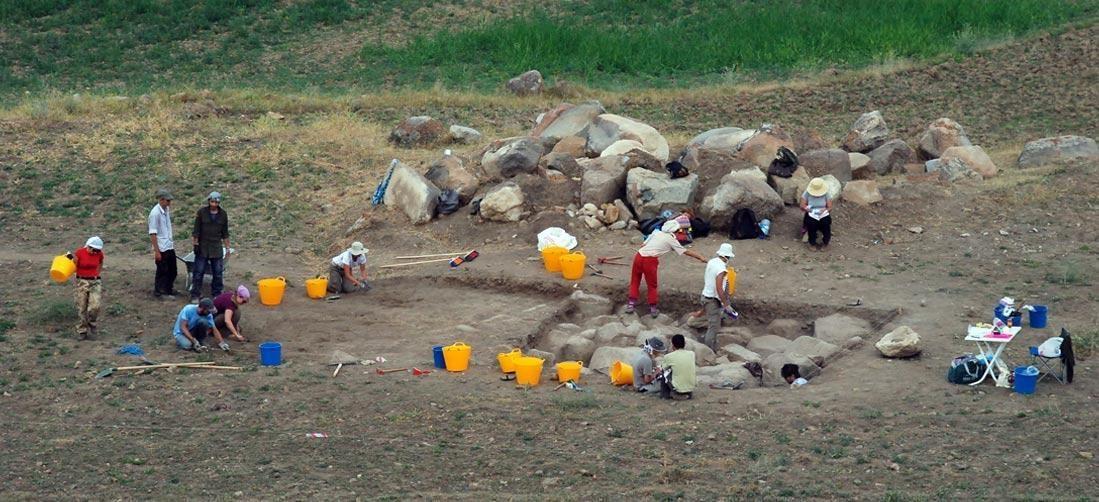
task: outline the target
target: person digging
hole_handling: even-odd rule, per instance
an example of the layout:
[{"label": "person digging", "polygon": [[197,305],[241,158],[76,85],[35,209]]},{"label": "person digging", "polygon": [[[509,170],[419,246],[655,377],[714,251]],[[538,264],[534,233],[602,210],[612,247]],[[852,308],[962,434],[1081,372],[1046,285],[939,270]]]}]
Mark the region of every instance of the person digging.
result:
[{"label": "person digging", "polygon": [[250,291],[243,285],[238,285],[235,291],[223,293],[212,300],[216,314],[213,325],[221,332],[228,332],[231,339],[243,342],[249,341],[241,334],[241,307],[250,300]]},{"label": "person digging", "polygon": [[[352,242],[352,246],[340,254],[332,258],[329,270],[329,278],[327,288],[328,292],[338,294],[371,289],[367,280],[366,265],[368,251],[360,241]],[[356,278],[352,270],[356,265],[359,269],[360,278]]]},{"label": "person digging", "polygon": [[656,358],[666,352],[666,347],[663,341],[657,337],[653,337],[648,339],[642,347],[642,351],[632,363],[634,386],[635,390],[640,393],[655,393],[659,391],[660,387],[658,378],[661,373],[661,369],[655,364]]},{"label": "person digging", "polygon": [[647,287],[647,299],[650,309],[650,313],[653,318],[657,317],[659,313],[657,306],[659,298],[658,289],[658,277],[659,257],[673,250],[679,255],[689,256],[703,263],[708,261],[697,252],[684,248],[674,234],[680,229],[680,224],[673,219],[665,222],[659,230],[652,232],[644,244],[636,253],[633,260],[626,313],[634,313],[640,294],[640,284],[643,277]]},{"label": "person digging", "polygon": [[204,298],[196,304],[188,304],[183,307],[177,317],[173,331],[173,335],[179,347],[184,350],[192,350],[196,352],[206,352],[209,348],[203,343],[211,330],[220,349],[227,352],[230,348],[229,344],[225,341],[215,323],[214,316],[217,312],[210,298]]}]

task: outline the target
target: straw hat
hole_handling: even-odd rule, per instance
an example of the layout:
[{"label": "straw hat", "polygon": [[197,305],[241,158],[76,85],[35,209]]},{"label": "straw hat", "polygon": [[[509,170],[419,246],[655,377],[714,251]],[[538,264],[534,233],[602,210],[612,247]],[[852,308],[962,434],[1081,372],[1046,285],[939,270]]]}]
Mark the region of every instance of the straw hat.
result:
[{"label": "straw hat", "polygon": [[825,182],[822,178],[818,177],[812,179],[808,185],[807,190],[810,196],[819,197],[827,194],[828,188]]}]

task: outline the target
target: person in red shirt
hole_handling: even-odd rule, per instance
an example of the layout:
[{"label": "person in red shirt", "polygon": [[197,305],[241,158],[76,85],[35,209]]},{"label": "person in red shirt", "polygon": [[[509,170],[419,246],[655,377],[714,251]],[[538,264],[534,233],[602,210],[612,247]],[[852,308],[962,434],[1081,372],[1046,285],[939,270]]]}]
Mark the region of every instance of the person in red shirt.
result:
[{"label": "person in red shirt", "polygon": [[79,315],[79,323],[77,327],[77,332],[79,339],[86,340],[97,333],[97,320],[101,303],[101,281],[100,274],[102,265],[104,261],[103,242],[101,238],[95,235],[87,240],[85,246],[68,255],[74,262],[76,266],[76,284],[75,295],[76,305]]}]

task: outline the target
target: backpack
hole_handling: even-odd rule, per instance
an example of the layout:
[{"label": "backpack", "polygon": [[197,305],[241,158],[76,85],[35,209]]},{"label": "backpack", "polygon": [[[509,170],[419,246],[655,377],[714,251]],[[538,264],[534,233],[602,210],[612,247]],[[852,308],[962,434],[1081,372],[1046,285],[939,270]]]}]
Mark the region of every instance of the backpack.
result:
[{"label": "backpack", "polygon": [[651,218],[640,221],[637,228],[643,235],[647,236],[656,230],[660,229],[666,219],[658,217],[656,218]]},{"label": "backpack", "polygon": [[979,380],[986,370],[986,363],[978,357],[971,354],[967,354],[953,359],[947,374],[947,381],[951,383],[967,385]]},{"label": "backpack", "polygon": [[695,238],[703,238],[708,236],[711,230],[711,226],[710,223],[700,218],[691,218],[690,222],[691,228],[691,235]]},{"label": "backpack", "polygon": [[446,215],[456,212],[460,206],[460,199],[459,194],[456,190],[448,189],[441,192],[438,198],[437,210],[439,214]]},{"label": "backpack", "polygon": [[798,158],[795,152],[786,147],[780,147],[776,153],[776,157],[771,163],[767,171],[769,174],[785,178],[790,178],[798,166]]},{"label": "backpack", "polygon": [[674,179],[688,176],[689,172],[688,168],[678,161],[673,161],[666,164],[665,169],[668,171],[670,178]]},{"label": "backpack", "polygon": [[730,238],[735,240],[746,239],[756,239],[760,234],[760,230],[757,218],[753,210],[749,208],[741,208],[735,212],[732,218],[729,232]]}]

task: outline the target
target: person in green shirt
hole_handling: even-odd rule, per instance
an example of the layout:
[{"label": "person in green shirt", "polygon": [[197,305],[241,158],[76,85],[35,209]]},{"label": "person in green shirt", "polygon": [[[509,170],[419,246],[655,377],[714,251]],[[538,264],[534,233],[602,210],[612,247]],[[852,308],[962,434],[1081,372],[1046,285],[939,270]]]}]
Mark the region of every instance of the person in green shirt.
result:
[{"label": "person in green shirt", "polygon": [[661,383],[661,396],[666,399],[679,398],[691,399],[696,385],[696,371],[695,354],[685,349],[685,337],[681,334],[676,334],[671,339],[673,351],[663,357],[664,378]]}]

